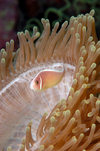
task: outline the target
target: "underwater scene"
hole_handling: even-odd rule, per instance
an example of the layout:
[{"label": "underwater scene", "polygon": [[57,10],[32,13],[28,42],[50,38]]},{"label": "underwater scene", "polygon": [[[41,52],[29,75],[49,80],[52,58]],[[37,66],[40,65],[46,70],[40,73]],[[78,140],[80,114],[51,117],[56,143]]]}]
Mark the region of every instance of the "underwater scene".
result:
[{"label": "underwater scene", "polygon": [[100,2],[97,0],[27,0],[23,1],[19,0],[0,0],[0,151],[100,151],[100,16]]}]

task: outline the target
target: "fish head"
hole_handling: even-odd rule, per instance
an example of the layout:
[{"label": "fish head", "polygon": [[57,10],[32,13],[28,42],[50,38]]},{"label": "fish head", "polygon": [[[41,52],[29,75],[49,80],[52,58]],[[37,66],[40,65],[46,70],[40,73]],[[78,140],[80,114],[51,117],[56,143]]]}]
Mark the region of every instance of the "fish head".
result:
[{"label": "fish head", "polygon": [[35,91],[42,90],[42,80],[41,76],[38,76],[36,77],[32,80],[30,84],[30,88]]}]

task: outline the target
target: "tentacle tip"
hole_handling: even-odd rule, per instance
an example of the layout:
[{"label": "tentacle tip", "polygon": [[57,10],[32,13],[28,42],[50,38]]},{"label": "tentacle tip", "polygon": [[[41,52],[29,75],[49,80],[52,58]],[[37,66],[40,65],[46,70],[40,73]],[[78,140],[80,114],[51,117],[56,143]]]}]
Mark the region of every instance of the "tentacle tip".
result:
[{"label": "tentacle tip", "polygon": [[90,15],[93,16],[94,16],[95,12],[95,10],[93,8],[90,12]]},{"label": "tentacle tip", "polygon": [[45,18],[42,18],[41,21],[42,23],[46,21]]},{"label": "tentacle tip", "polygon": [[30,32],[27,30],[25,30],[25,34],[28,34]]},{"label": "tentacle tip", "polygon": [[13,44],[14,42],[13,38],[12,40],[11,38],[10,43]]},{"label": "tentacle tip", "polygon": [[3,64],[6,62],[5,58],[2,58],[1,61],[2,65]]}]

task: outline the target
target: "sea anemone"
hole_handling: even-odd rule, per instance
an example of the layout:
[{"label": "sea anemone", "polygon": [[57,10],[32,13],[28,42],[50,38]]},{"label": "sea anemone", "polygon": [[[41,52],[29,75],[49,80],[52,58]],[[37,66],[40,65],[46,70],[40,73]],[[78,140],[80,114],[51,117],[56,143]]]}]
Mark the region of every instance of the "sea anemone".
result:
[{"label": "sea anemone", "polygon": [[[2,49],[0,55],[0,88],[1,86],[0,95],[0,149],[5,151],[8,145],[13,147],[8,147],[8,151],[15,150],[26,151],[24,150],[33,151],[100,151],[100,96],[99,98],[100,89],[100,41],[98,41],[95,30],[94,11],[93,9],[89,14],[83,15],[83,14],[76,17],[71,17],[69,23],[66,21],[63,23],[60,30],[58,30],[59,26],[58,21],[55,25],[51,33],[50,28],[50,24],[48,19],[42,19],[44,30],[41,37],[35,26],[33,29],[33,33],[32,38],[27,30],[24,32],[18,33],[19,42],[20,46],[18,50],[13,54],[14,46],[14,41],[12,40],[6,43],[6,49]],[[65,69],[65,74],[61,82],[56,86],[45,91],[41,92],[34,92],[30,90],[29,86],[30,82],[36,73],[43,69],[47,68],[51,68],[58,62],[64,63]],[[23,137],[22,143],[20,146],[21,140]],[[25,126],[26,128],[26,137],[25,134]]]}]

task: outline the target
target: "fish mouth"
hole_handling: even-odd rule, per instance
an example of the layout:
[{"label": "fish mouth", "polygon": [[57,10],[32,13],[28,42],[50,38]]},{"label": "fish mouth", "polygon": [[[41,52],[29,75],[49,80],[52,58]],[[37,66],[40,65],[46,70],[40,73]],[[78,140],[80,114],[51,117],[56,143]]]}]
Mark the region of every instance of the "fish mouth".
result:
[{"label": "fish mouth", "polygon": [[35,87],[35,82],[34,84],[33,79],[30,84],[30,89],[34,91],[38,91],[40,90]]},{"label": "fish mouth", "polygon": [[35,85],[33,81],[31,81],[30,85],[30,89],[36,91]]}]

